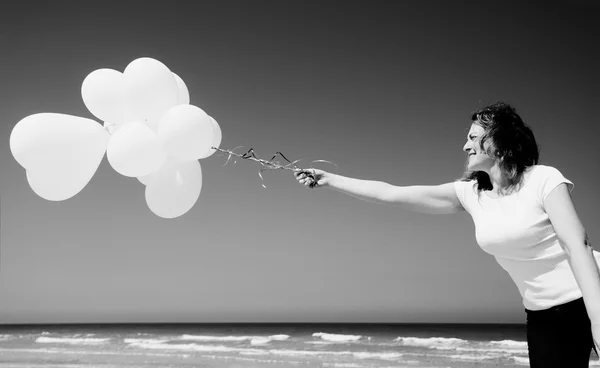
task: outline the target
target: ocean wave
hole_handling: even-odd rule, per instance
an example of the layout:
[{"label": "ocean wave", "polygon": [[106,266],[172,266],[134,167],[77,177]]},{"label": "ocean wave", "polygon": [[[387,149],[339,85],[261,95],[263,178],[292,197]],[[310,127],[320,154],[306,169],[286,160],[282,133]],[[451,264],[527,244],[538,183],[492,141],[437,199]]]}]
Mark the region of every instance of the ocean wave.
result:
[{"label": "ocean wave", "polygon": [[185,334],[175,339],[178,340],[191,341],[214,342],[239,342],[248,340],[252,338],[252,336],[215,336],[193,335],[189,335]]},{"label": "ocean wave", "polygon": [[[117,351],[90,351],[70,350],[62,348],[0,348],[0,352],[15,353],[15,352],[30,353],[55,354],[63,354],[67,355],[72,354],[82,355],[80,354],[89,355],[114,355],[121,356],[119,355],[128,356],[159,356],[172,357],[174,354],[160,353],[137,352]],[[182,354],[176,356],[187,358],[191,356],[188,354]]]},{"label": "ocean wave", "polygon": [[379,353],[373,352],[355,352],[351,354],[356,358],[361,359],[373,359],[390,360],[394,360],[399,358],[403,356],[403,354],[394,352],[383,352]]},{"label": "ocean wave", "polygon": [[269,353],[268,351],[264,350],[258,350],[256,351],[244,351],[240,352],[240,355],[259,356],[262,355],[268,355]]},{"label": "ocean wave", "polygon": [[443,355],[443,357],[446,357],[452,359],[461,360],[472,361],[476,361],[492,359],[496,359],[499,357],[495,356],[478,354],[480,355],[468,355],[456,354],[454,355]]},{"label": "ocean wave", "polygon": [[393,341],[402,343],[402,345],[418,347],[442,348],[452,348],[469,343],[469,341],[461,339],[455,338],[449,338],[435,337],[427,338],[405,337],[398,337]]},{"label": "ocean wave", "polygon": [[317,333],[313,333],[312,336],[315,337],[319,337],[324,340],[326,341],[335,342],[352,342],[360,340],[363,337],[360,335],[352,335],[334,334],[319,332]]},{"label": "ocean wave", "polygon": [[57,343],[61,344],[82,345],[95,345],[107,343],[111,339],[109,338],[63,338],[49,337],[44,336],[36,338],[35,343]]},{"label": "ocean wave", "polygon": [[506,340],[502,340],[500,341],[490,341],[489,343],[493,345],[498,345],[506,347],[523,348],[527,349],[528,345],[527,346],[527,341],[522,341]]},{"label": "ocean wave", "polygon": [[267,336],[271,339],[275,341],[284,341],[288,339],[289,339],[290,336],[289,335],[281,334],[276,334],[278,335],[273,335]]},{"label": "ocean wave", "polygon": [[277,349],[273,349],[268,351],[270,353],[275,355],[294,356],[322,356],[327,355],[342,356],[346,356],[350,355],[358,359],[376,359],[387,360],[396,359],[401,357],[404,355],[402,353],[392,352],[362,352],[340,351],[325,351],[303,350],[291,350]]},{"label": "ocean wave", "polygon": [[511,358],[518,364],[529,365],[529,358],[527,357],[516,357],[516,356]]},{"label": "ocean wave", "polygon": [[272,341],[283,341],[289,339],[290,335],[282,335],[284,334],[265,336],[217,336],[195,335],[191,335],[185,334],[176,339],[178,340],[189,341],[216,342],[237,342],[250,341],[251,345],[264,345],[269,343]]},{"label": "ocean wave", "polygon": [[11,339],[15,337],[12,335],[4,334],[0,334],[0,341],[6,341]]},{"label": "ocean wave", "polygon": [[[253,364],[270,365],[275,364],[294,365],[300,365],[305,368],[310,368],[314,365],[307,365],[307,363],[303,361],[284,360],[284,361],[273,359],[259,359],[244,357],[237,357],[227,357],[228,360],[232,360],[249,362]],[[218,360],[223,359],[223,356],[213,355],[204,355],[203,353],[202,358],[213,359]],[[229,368],[246,368],[246,366],[240,367],[234,365],[230,365]],[[322,364],[318,364],[319,368],[323,366]],[[317,364],[313,367],[317,368]]]},{"label": "ocean wave", "polygon": [[271,355],[291,357],[304,356],[310,356],[314,357],[325,356],[352,356],[358,359],[370,359],[393,360],[402,357],[403,354],[395,352],[363,352],[341,351],[327,351],[305,350],[277,349],[264,349],[232,347],[221,345],[201,345],[193,343],[189,344],[150,343],[138,342],[132,342],[128,346],[142,349],[163,350],[174,350],[205,353],[237,353],[241,355]]},{"label": "ocean wave", "polygon": [[157,339],[152,339],[132,338],[126,338],[122,341],[127,344],[141,343],[152,344],[161,344],[167,342],[172,340],[167,338]]},{"label": "ocean wave", "polygon": [[483,352],[488,353],[513,354],[528,354],[528,348],[523,349],[519,348],[496,348],[484,347],[480,348],[474,347],[457,347],[453,350],[469,352]]},{"label": "ocean wave", "polygon": [[256,352],[261,350],[245,348],[241,348],[229,347],[221,345],[201,345],[193,343],[187,344],[178,344],[158,343],[138,342],[134,342],[129,344],[130,347],[134,347],[143,349],[166,350],[179,350],[183,351],[204,352],[219,352],[223,353],[240,352]]},{"label": "ocean wave", "polygon": [[499,353],[504,355],[511,354],[528,354],[527,343],[522,341],[505,340],[499,341],[482,342],[478,341],[471,341],[454,338],[443,338],[439,337],[427,338],[399,337],[393,341],[401,343],[404,346],[420,347],[447,351],[451,350],[464,352],[487,353]]},{"label": "ocean wave", "polygon": [[259,345],[266,345],[272,341],[270,338],[266,337],[257,337],[250,340],[250,344],[254,346]]},{"label": "ocean wave", "polygon": [[348,368],[361,368],[364,366],[363,365],[356,363],[340,363],[336,362],[332,363],[327,362],[323,362],[322,365],[324,367],[329,367]]}]

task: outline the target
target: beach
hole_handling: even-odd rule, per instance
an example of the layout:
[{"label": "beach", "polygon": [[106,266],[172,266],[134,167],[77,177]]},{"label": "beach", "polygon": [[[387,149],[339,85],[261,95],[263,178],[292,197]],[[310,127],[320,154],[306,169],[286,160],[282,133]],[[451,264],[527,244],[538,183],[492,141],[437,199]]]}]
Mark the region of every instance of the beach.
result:
[{"label": "beach", "polygon": [[[398,324],[392,325],[370,324],[246,324],[110,325],[0,325],[0,367],[55,367],[70,368],[101,367],[105,368],[194,367],[218,368],[303,367],[373,368],[378,367],[446,367],[457,368],[480,367],[529,367],[524,325],[506,325]],[[599,366],[597,357],[592,352],[589,366]]]}]

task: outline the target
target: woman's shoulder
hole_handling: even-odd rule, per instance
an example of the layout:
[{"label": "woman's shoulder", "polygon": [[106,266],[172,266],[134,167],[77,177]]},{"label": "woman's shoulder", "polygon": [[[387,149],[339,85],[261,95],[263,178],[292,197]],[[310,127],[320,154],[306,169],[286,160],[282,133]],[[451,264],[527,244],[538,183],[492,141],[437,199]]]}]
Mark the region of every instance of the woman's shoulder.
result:
[{"label": "woman's shoulder", "polygon": [[539,178],[540,179],[546,178],[549,176],[553,176],[558,175],[562,176],[560,170],[553,166],[547,165],[537,164],[528,167],[524,172],[525,177]]},{"label": "woman's shoulder", "polygon": [[552,188],[556,185],[565,182],[568,186],[570,191],[573,189],[573,184],[570,180],[566,179],[562,172],[556,167],[548,165],[532,165],[525,170],[524,175],[524,184],[528,186],[533,186],[545,189]]}]

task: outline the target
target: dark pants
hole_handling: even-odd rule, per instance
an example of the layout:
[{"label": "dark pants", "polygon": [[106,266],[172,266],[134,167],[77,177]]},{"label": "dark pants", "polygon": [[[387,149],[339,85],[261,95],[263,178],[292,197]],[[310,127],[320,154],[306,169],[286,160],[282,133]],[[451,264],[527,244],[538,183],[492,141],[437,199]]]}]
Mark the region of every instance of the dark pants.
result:
[{"label": "dark pants", "polygon": [[594,346],[590,322],[583,299],[579,299],[544,310],[536,311],[525,309],[527,316],[527,339],[529,354],[530,368],[552,368],[556,367],[567,368],[588,368],[591,350]]}]

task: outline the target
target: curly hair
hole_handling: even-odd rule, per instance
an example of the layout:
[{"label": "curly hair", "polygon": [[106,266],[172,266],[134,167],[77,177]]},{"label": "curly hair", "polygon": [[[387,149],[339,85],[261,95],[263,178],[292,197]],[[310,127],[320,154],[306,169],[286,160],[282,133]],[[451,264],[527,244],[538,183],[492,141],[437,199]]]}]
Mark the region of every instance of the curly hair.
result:
[{"label": "curly hair", "polygon": [[[539,159],[539,147],[531,130],[517,113],[515,108],[503,102],[497,102],[474,111],[471,115],[471,120],[482,127],[484,131],[479,140],[480,148],[486,152],[488,156],[497,159],[503,177],[508,183],[507,191],[521,184],[523,172],[529,167],[537,164]],[[463,175],[462,181],[476,180],[478,191],[493,189],[491,181],[487,173],[482,171],[471,171],[467,169]],[[489,141],[487,150],[484,146],[485,141]]]}]

